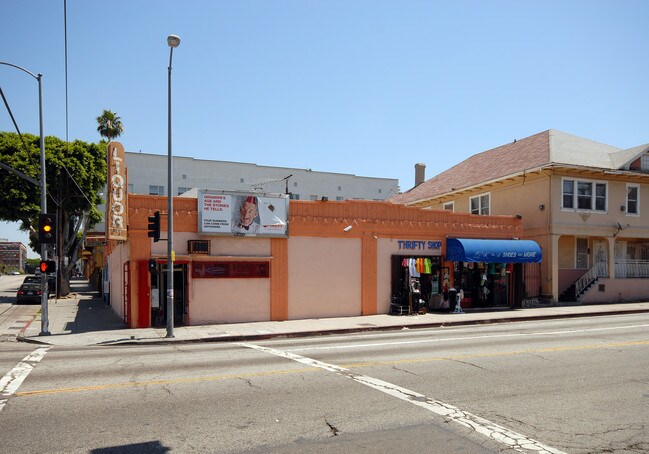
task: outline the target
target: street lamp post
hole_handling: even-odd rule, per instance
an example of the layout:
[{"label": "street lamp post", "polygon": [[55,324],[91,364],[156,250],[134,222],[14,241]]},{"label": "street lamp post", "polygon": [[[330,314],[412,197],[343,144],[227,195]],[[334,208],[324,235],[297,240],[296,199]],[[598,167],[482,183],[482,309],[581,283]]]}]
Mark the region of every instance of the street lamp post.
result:
[{"label": "street lamp post", "polygon": [[168,271],[167,286],[167,338],[174,338],[174,331],[174,269],[173,232],[173,210],[172,151],[172,136],[171,129],[172,125],[171,114],[171,80],[173,49],[177,47],[180,43],[180,38],[174,34],[167,37],[167,42],[170,49],[170,57],[168,71],[168,221],[167,262]]},{"label": "street lamp post", "polygon": [[[39,104],[40,153],[41,177],[40,181],[41,197],[41,214],[47,214],[46,187],[45,151],[44,142],[43,119],[42,86],[42,74],[35,74],[22,67],[6,62],[0,61],[0,64],[16,68],[28,74],[38,81]],[[46,273],[42,273],[41,282],[42,297],[41,298],[41,330],[40,335],[50,335],[49,329],[48,306],[48,279]],[[41,243],[41,260],[47,260],[47,246]]]}]

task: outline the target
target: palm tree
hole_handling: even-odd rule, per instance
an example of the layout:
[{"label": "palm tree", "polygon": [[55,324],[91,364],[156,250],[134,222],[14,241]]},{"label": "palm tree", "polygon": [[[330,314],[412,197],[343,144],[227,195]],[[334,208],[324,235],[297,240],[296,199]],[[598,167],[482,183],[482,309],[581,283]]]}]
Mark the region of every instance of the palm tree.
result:
[{"label": "palm tree", "polygon": [[124,130],[124,127],[119,116],[110,110],[103,110],[103,114],[97,117],[98,126],[97,129],[101,136],[106,138],[110,143],[115,138],[120,136]]}]

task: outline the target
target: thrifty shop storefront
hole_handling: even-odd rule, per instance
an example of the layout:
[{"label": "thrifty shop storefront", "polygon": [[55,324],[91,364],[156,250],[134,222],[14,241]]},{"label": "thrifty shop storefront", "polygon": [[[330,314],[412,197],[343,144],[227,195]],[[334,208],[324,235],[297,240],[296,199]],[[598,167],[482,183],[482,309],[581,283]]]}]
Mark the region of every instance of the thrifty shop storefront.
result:
[{"label": "thrifty shop storefront", "polygon": [[[174,323],[190,325],[369,315],[390,313],[393,304],[406,305],[411,311],[414,272],[419,273],[416,297],[424,291],[423,304],[433,309],[442,303],[444,286],[455,286],[457,263],[447,258],[447,238],[513,239],[522,237],[522,221],[513,216],[485,216],[426,210],[378,201],[290,201],[283,195],[199,191],[198,198],[174,197]],[[167,197],[128,194],[128,235],[127,240],[113,243],[109,257],[111,306],[132,327],[164,326],[167,268],[167,243],[148,238],[148,218],[160,211],[163,240],[167,235]]]}]

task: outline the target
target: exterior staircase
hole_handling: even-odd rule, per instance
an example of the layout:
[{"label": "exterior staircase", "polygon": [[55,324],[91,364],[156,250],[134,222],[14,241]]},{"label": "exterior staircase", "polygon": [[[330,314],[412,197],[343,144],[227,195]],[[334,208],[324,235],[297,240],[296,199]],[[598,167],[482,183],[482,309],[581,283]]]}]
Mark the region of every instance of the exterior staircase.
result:
[{"label": "exterior staircase", "polygon": [[601,262],[596,264],[590,270],[563,292],[561,294],[558,298],[559,302],[564,302],[579,301],[579,297],[582,295],[598,281],[600,277],[608,277],[608,267],[606,263]]}]

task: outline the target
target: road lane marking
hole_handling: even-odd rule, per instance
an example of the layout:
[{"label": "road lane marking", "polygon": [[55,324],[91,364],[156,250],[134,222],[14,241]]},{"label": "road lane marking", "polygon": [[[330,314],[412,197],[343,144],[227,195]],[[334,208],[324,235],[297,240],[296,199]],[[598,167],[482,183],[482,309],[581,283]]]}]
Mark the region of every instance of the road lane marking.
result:
[{"label": "road lane marking", "polygon": [[304,351],[348,349],[353,349],[371,347],[381,347],[401,345],[447,342],[451,342],[469,340],[475,340],[505,338],[557,335],[570,334],[576,334],[588,332],[606,331],[649,327],[649,324],[640,324],[638,325],[630,325],[618,327],[611,327],[595,328],[574,330],[552,331],[525,333],[511,333],[475,336],[469,336],[446,338],[422,339],[407,341],[401,341],[374,343],[358,343],[346,345],[341,345],[318,347],[307,347],[288,349],[286,350],[291,352]]},{"label": "road lane marking", "polygon": [[37,363],[41,361],[51,346],[38,348],[28,355],[17,365],[3,377],[0,380],[0,413],[3,409],[8,401],[17,391],[25,379],[33,369]]},{"label": "road lane marking", "polygon": [[[205,382],[233,379],[311,372],[316,371],[320,368],[314,366],[306,368],[287,370],[283,369],[260,372],[254,372],[243,374],[229,374],[201,377],[138,381],[108,384],[62,388],[57,388],[27,391],[19,391],[15,393],[15,397],[24,397],[47,394],[56,394],[91,391],[99,391],[120,388],[128,388],[151,385],[162,385]],[[371,367],[386,365],[409,364],[451,360],[493,357],[570,351],[579,350],[594,350],[615,347],[644,346],[649,345],[649,340],[639,341],[619,342],[595,345],[583,345],[567,347],[550,347],[541,349],[525,350],[519,350],[507,352],[481,353],[398,360],[390,361],[377,361],[346,364],[342,366],[346,368]]]},{"label": "road lane marking", "polygon": [[285,351],[270,348],[248,343],[236,343],[241,346],[295,361],[302,364],[327,370],[384,393],[423,408],[444,418],[449,421],[457,423],[489,438],[506,445],[510,448],[520,452],[532,451],[540,453],[565,454],[561,451],[545,445],[535,440],[506,428],[481,417],[462,410],[452,405],[428,397],[416,392],[385,381],[364,375],[356,374],[347,368],[331,364]]}]

